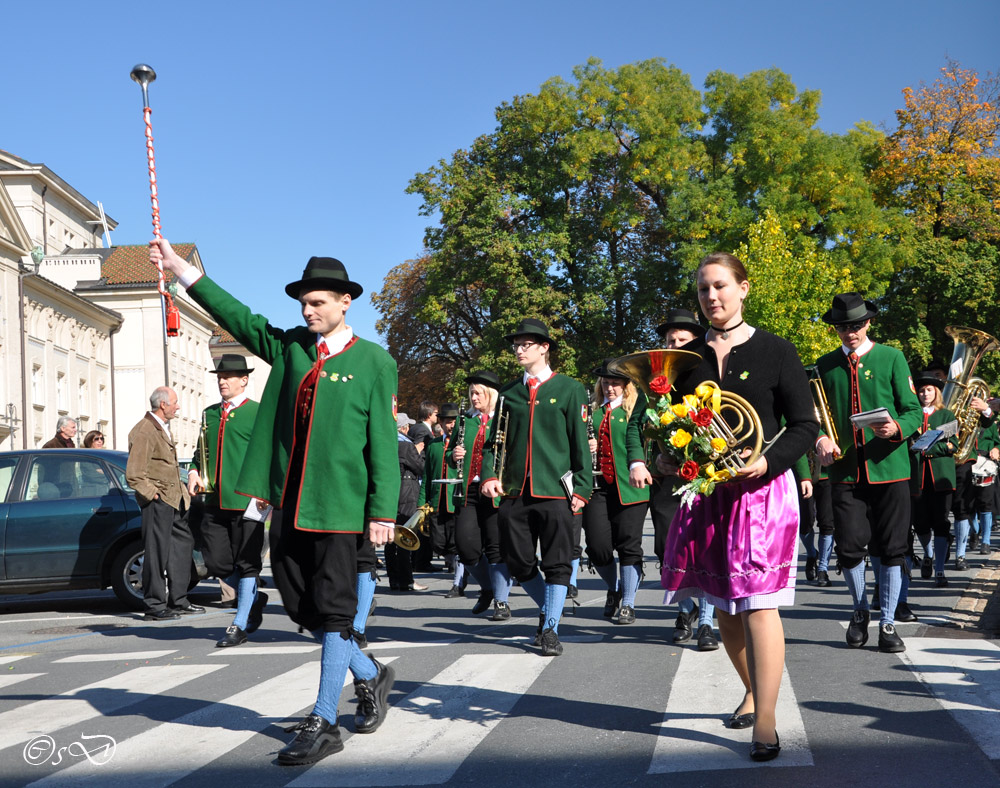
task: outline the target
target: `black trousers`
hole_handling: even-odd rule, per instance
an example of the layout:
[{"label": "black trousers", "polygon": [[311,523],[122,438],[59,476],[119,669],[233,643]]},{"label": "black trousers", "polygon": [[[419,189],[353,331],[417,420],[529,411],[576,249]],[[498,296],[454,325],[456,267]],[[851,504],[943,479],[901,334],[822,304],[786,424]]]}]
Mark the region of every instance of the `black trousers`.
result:
[{"label": "black trousers", "polygon": [[243,518],[243,512],[205,506],[201,525],[204,560],[210,576],[228,578],[234,571],[238,571],[241,578],[259,576],[262,566],[262,557],[264,541],[264,523]]},{"label": "black trousers", "polygon": [[479,494],[479,483],[469,485],[465,504],[459,508],[455,521],[455,537],[457,550],[460,560],[467,566],[473,566],[479,562],[481,556],[485,555],[488,563],[493,564],[502,563],[504,559],[502,552],[498,518],[498,509],[494,507],[492,500]]},{"label": "black trousers", "polygon": [[590,501],[583,511],[583,528],[586,534],[587,554],[594,566],[606,566],[612,562],[616,550],[621,566],[638,566],[642,564],[644,556],[642,548],[642,527],[649,505],[645,502],[628,505],[621,504],[617,485],[610,485],[602,480],[592,494]]},{"label": "black trousers", "polygon": [[[498,519],[501,541],[501,549],[511,575],[521,582],[532,580],[541,568],[546,583],[556,585],[569,585],[573,548],[573,515],[566,499],[546,499],[523,495],[514,499],[505,499],[500,506]],[[541,563],[539,568],[536,556],[539,547],[541,551]]]},{"label": "black trousers", "polygon": [[445,556],[457,554],[456,535],[456,514],[442,510],[432,516],[430,531],[434,550],[438,555]]},{"label": "black trousers", "polygon": [[270,530],[271,563],[275,581],[287,613],[294,622],[309,631],[339,632],[345,639],[350,636],[357,607],[357,592],[358,555],[368,534],[316,532],[304,531],[294,527],[295,502],[294,497],[284,510],[274,510]]},{"label": "black trousers", "polygon": [[[399,547],[392,543],[386,544],[384,550],[386,569],[386,573],[389,579],[390,587],[394,590],[408,590],[414,583],[413,573],[416,558],[428,542],[427,537],[419,533],[420,547],[415,551],[409,551]],[[396,521],[396,525],[402,525],[408,520],[408,516],[398,515]]]},{"label": "black trousers", "polygon": [[877,484],[865,482],[831,484],[837,556],[843,568],[851,569],[862,561],[867,553],[880,558],[883,566],[903,565],[908,546],[911,501],[908,480]]},{"label": "black trousers", "polygon": [[183,607],[188,604],[187,597],[191,576],[194,539],[187,521],[187,513],[184,509],[178,510],[159,500],[154,500],[141,507],[141,530],[145,554],[142,569],[142,581],[145,607],[148,612],[159,612],[168,607]]},{"label": "black trousers", "polygon": [[953,492],[949,490],[935,490],[929,482],[921,491],[919,496],[913,503],[913,518],[914,530],[918,535],[923,536],[933,531],[935,537],[948,537],[950,532],[951,524],[947,515],[951,509]]},{"label": "black trousers", "polygon": [[813,486],[813,498],[815,506],[816,521],[820,535],[832,535],[834,531],[834,520],[832,490],[832,483],[827,479],[818,479]]},{"label": "black trousers", "polygon": [[673,486],[671,480],[654,478],[650,491],[650,503],[649,508],[654,530],[654,550],[658,563],[662,566],[666,538],[670,524],[679,506],[679,498],[673,495]]},{"label": "black trousers", "polygon": [[956,486],[953,498],[953,506],[954,516],[956,521],[971,519],[974,514],[993,511],[993,485],[982,487],[973,484],[972,473],[973,461],[956,466]]}]

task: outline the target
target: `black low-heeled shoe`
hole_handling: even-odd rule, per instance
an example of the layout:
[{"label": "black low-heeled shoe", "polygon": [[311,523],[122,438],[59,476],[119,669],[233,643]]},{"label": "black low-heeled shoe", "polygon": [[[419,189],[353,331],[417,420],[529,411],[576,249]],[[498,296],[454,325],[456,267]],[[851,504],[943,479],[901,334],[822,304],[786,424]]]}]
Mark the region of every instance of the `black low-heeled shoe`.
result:
[{"label": "black low-heeled shoe", "polygon": [[727,726],[732,729],[744,729],[753,726],[756,720],[755,712],[739,714],[737,708],[729,718],[727,722]]},{"label": "black low-heeled shoe", "polygon": [[776,732],[775,734],[776,740],[774,744],[752,741],[750,749],[750,756],[753,761],[761,762],[771,760],[777,757],[780,752],[780,740]]}]

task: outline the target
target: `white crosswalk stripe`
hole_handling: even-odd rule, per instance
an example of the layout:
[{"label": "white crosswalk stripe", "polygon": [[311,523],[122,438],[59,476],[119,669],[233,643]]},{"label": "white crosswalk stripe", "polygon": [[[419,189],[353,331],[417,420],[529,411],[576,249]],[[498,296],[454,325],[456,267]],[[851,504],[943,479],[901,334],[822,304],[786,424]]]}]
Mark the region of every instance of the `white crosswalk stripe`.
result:
[{"label": "white crosswalk stripe", "polygon": [[684,651],[676,674],[673,679],[663,722],[648,771],[653,774],[756,767],[761,765],[780,766],[813,766],[803,723],[787,671],[783,673],[776,713],[782,750],[780,757],[765,764],[757,764],[748,758],[752,729],[732,730],[725,726],[724,721],[743,699],[744,688],[722,648],[713,652]]},{"label": "white crosswalk stripe", "polygon": [[42,673],[10,673],[0,675],[0,689],[8,687],[20,682],[45,675]]},{"label": "white crosswalk stripe", "polygon": [[159,694],[164,694],[184,683],[199,678],[225,666],[223,665],[185,665],[154,666],[137,668],[52,697],[25,705],[0,714],[0,750],[29,740],[36,734],[50,734],[59,729],[112,713]]},{"label": "white crosswalk stripe", "polygon": [[[320,762],[289,784],[289,788],[315,788],[420,785],[437,785],[448,781],[467,756],[495,728],[550,662],[533,654],[465,655],[394,706],[376,736],[353,736],[341,754]],[[387,742],[391,742],[391,757],[386,757]]]},{"label": "white crosswalk stripe", "polygon": [[157,651],[149,651],[118,653],[114,652],[106,653],[79,654],[54,660],[52,664],[121,661],[125,662],[132,661],[156,659],[173,654],[177,650],[161,650]]}]

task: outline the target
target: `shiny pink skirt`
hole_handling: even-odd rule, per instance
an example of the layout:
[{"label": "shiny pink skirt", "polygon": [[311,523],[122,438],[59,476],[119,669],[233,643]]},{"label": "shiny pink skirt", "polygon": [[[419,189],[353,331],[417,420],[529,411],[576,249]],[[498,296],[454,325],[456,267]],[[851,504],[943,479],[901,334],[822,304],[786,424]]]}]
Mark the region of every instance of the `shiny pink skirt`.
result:
[{"label": "shiny pink skirt", "polygon": [[744,604],[728,605],[729,612],[791,604],[794,599],[796,544],[799,526],[799,506],[794,476],[790,470],[772,480],[765,479],[719,485],[711,496],[698,495],[689,506],[679,508],[671,524],[666,541],[661,578],[668,602],[703,592],[721,602],[745,600]]}]

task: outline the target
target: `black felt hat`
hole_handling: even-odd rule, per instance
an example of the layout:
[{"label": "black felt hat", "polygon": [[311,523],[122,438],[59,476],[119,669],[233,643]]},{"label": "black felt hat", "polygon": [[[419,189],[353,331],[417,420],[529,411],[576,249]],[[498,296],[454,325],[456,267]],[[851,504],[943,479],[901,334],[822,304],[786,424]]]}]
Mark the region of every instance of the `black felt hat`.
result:
[{"label": "black felt hat", "polygon": [[327,290],[349,294],[353,299],[359,297],[363,292],[363,287],[359,284],[350,280],[342,262],[334,258],[313,256],[309,259],[301,279],[286,285],[285,292],[291,297],[297,299],[302,291]]},{"label": "black felt hat", "polygon": [[836,325],[870,319],[877,316],[877,310],[873,302],[865,300],[860,293],[853,292],[834,295],[831,309],[824,313],[821,319],[828,324]]},{"label": "black felt hat", "polygon": [[439,409],[438,415],[439,420],[450,419],[457,419],[459,414],[458,404],[454,403],[444,403]]},{"label": "black felt hat", "polygon": [[548,327],[539,320],[531,318],[523,318],[516,330],[506,335],[505,338],[508,342],[513,342],[514,338],[518,336],[534,336],[554,347],[558,343],[550,336]]},{"label": "black felt hat", "polygon": [[214,361],[215,369],[208,371],[212,374],[233,373],[249,375],[254,369],[247,365],[247,360],[244,356],[237,354],[224,354]]},{"label": "black felt hat", "polygon": [[480,384],[495,389],[499,389],[501,384],[499,377],[491,371],[487,370],[479,370],[467,376],[465,379],[466,385]]},{"label": "black felt hat", "polygon": [[929,374],[926,371],[914,379],[913,383],[915,389],[930,385],[935,386],[939,389],[943,389],[944,385],[944,381],[940,380],[937,376]]},{"label": "black felt hat", "polygon": [[656,331],[661,337],[665,337],[667,331],[674,328],[690,330],[696,337],[703,336],[707,331],[699,322],[696,316],[692,311],[681,308],[677,308],[669,311],[666,315],[664,322],[656,327]]},{"label": "black felt hat", "polygon": [[596,367],[592,370],[592,374],[599,377],[606,377],[623,379],[627,381],[630,379],[622,373],[614,371],[610,368],[610,364],[616,359],[606,358],[600,366]]}]

